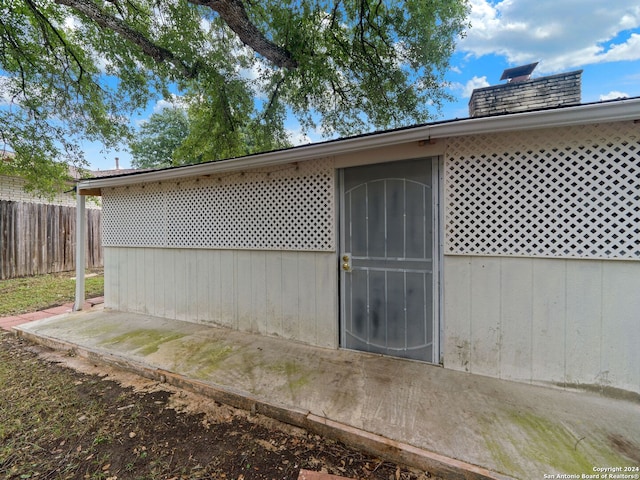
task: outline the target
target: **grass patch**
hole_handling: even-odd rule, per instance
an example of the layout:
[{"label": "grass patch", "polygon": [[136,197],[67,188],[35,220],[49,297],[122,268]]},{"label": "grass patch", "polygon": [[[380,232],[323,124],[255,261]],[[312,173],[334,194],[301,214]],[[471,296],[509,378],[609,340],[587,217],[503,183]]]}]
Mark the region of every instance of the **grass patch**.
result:
[{"label": "grass patch", "polygon": [[[77,464],[85,463],[85,468],[92,464],[85,459],[97,453],[94,448],[97,439],[107,438],[104,431],[104,410],[100,398],[110,386],[95,378],[73,382],[62,369],[52,369],[35,358],[33,354],[13,348],[2,348],[0,352],[0,403],[11,408],[0,408],[0,472],[4,478],[37,478],[46,473],[56,479],[77,478]],[[78,389],[79,385],[86,382],[90,386],[94,386],[99,393],[95,396],[84,393]],[[57,471],[50,471],[49,455],[63,460],[57,464]],[[103,465],[95,465],[90,474],[98,473]]]},{"label": "grass patch", "polygon": [[[0,280],[0,317],[14,315],[36,311],[73,302],[75,298],[75,272],[63,272],[60,273],[4,280]],[[104,278],[102,270],[94,270],[88,273],[96,273],[97,275],[85,279],[86,298],[98,297],[104,295]]]}]

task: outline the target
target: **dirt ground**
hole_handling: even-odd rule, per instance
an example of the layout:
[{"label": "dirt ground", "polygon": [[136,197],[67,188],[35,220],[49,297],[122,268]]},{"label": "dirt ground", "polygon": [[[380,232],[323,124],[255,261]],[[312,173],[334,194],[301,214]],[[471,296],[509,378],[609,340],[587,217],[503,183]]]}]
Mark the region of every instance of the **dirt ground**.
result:
[{"label": "dirt ground", "polygon": [[218,404],[207,398],[129,374],[35,346],[10,334],[0,334],[0,477],[10,479],[71,479],[136,480],[221,479],[225,480],[278,479],[297,479],[300,469],[320,471],[349,478],[392,480],[420,480],[432,478],[429,474],[376,458],[338,443],[262,416]]}]

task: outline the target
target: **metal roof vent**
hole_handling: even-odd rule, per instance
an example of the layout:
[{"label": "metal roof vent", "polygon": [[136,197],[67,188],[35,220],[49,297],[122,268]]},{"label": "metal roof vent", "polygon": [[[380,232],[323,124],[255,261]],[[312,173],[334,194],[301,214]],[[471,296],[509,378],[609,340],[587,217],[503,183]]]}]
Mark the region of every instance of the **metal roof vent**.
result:
[{"label": "metal roof vent", "polygon": [[539,63],[537,62],[504,70],[500,80],[508,79],[508,83],[514,83],[523,82],[529,80],[533,71]]}]

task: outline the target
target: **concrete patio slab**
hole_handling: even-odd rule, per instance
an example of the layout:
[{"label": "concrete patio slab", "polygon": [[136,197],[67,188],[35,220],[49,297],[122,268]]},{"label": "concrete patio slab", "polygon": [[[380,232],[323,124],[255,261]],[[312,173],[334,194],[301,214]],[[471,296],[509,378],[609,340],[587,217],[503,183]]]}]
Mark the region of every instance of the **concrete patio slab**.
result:
[{"label": "concrete patio slab", "polygon": [[14,327],[21,335],[54,348],[70,349],[95,361],[113,364],[153,378],[210,395],[213,399],[268,415],[344,441],[447,478],[563,478],[558,475],[594,475],[600,467],[640,467],[640,402],[636,399],[615,399],[595,393],[521,384],[457,372],[422,363],[350,351],[318,348],[290,341],[203,325],[136,314],[102,310],[63,315]]}]

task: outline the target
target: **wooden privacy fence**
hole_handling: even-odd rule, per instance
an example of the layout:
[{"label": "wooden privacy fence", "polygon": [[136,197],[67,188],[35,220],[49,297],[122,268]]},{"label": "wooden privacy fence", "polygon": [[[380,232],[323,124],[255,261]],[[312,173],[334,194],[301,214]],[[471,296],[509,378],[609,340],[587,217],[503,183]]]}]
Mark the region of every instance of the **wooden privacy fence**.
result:
[{"label": "wooden privacy fence", "polygon": [[[54,205],[8,201],[0,200],[0,279],[4,279],[41,274],[75,270],[76,220],[76,208]],[[86,268],[103,267],[103,260],[101,232],[101,209],[87,209],[87,221]]]}]

